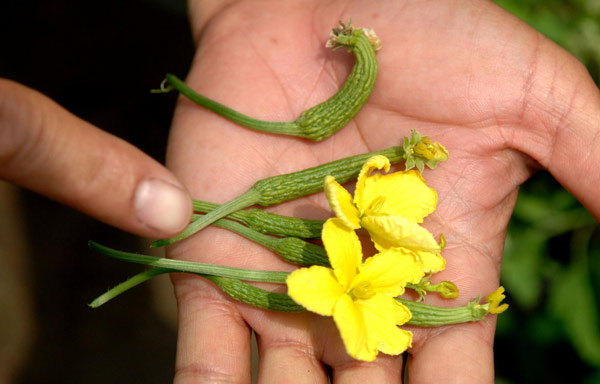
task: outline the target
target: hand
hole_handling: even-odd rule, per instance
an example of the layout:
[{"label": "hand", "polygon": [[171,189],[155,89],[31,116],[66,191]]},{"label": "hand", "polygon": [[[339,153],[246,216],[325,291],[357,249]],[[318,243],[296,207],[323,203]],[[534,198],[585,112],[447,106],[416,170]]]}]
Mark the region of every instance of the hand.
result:
[{"label": "hand", "polygon": [[[438,210],[424,223],[435,235],[445,234],[447,268],[434,279],[455,281],[462,296],[451,303],[430,295],[426,301],[439,305],[459,305],[497,289],[506,227],[521,183],[542,166],[578,197],[596,217],[600,217],[600,202],[592,197],[600,176],[592,172],[599,159],[600,95],[582,64],[523,23],[489,1],[406,2],[308,1],[299,2],[243,1],[224,7],[206,2],[190,2],[192,26],[199,47],[186,83],[199,92],[250,116],[271,121],[293,121],[304,110],[326,99],[340,87],[353,65],[353,57],[342,50],[331,52],[324,47],[330,29],[352,17],[353,25],[374,28],[384,46],[378,54],[379,76],[371,99],[351,123],[320,143],[249,131],[181,98],[175,114],[168,153],[168,164],[198,199],[222,203],[247,190],[256,180],[321,164],[335,159],[396,145],[414,128],[447,146],[451,159],[423,176],[439,194]],[[259,377],[260,382],[327,382],[328,365],[335,382],[400,382],[404,358],[381,355],[372,363],[355,362],[346,354],[332,319],[309,314],[285,314],[262,311],[230,300],[207,281],[191,275],[173,276],[179,307],[179,333],[176,383],[250,381],[250,331],[256,331],[260,354]],[[432,329],[415,329],[408,367],[411,382],[491,383],[494,379],[493,354],[494,320]],[[171,257],[253,269],[290,270],[294,269],[264,249],[222,229],[209,228],[170,249]],[[271,208],[279,213],[309,218],[326,218],[332,214],[322,193]]]},{"label": "hand", "polygon": [[11,81],[0,79],[0,178],[22,186],[64,203],[107,223],[138,235],[154,238],[163,238],[178,234],[189,222],[192,212],[191,198],[178,180],[164,167],[136,148],[122,140],[109,134],[74,116],[41,94]]}]

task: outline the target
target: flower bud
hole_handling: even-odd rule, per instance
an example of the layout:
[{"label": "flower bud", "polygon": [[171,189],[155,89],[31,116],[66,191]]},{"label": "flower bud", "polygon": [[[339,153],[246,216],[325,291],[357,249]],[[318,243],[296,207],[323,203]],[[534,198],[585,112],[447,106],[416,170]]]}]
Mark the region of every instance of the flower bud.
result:
[{"label": "flower bud", "polygon": [[432,292],[438,292],[443,298],[448,299],[454,299],[458,298],[459,294],[459,290],[455,284],[449,281],[443,281],[437,284],[431,284],[425,287],[425,290]]}]

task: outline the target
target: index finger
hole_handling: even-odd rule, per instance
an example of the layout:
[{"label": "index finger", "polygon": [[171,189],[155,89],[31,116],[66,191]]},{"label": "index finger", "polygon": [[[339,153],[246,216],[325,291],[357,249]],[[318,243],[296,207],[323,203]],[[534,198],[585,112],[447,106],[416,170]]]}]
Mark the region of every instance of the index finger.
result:
[{"label": "index finger", "polygon": [[97,128],[73,115],[46,97],[33,90],[9,80],[0,80],[0,177],[66,204],[109,224],[139,235],[157,238],[168,237],[182,231],[189,222],[192,212],[191,198],[173,174],[160,164],[130,144]]}]

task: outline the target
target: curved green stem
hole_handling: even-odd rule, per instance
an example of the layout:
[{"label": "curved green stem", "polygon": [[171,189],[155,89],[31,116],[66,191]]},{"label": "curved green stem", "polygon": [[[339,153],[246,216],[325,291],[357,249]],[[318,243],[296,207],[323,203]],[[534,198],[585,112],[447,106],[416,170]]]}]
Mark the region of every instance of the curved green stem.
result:
[{"label": "curved green stem", "polygon": [[175,89],[197,104],[206,108],[232,121],[245,127],[263,132],[290,135],[318,141],[325,139],[348,123],[358,112],[363,106],[372,92],[377,77],[378,67],[374,47],[361,28],[345,27],[341,29],[334,29],[333,41],[336,47],[344,46],[355,55],[356,61],[354,68],[341,88],[329,99],[305,111],[293,122],[272,122],[255,119],[208,98],[194,91],[175,75],[171,74],[166,75],[167,88],[163,84],[158,92],[167,92],[171,89]]},{"label": "curved green stem", "polygon": [[167,74],[166,77],[168,84],[192,101],[238,124],[248,128],[264,132],[285,134],[292,135],[298,135],[298,128],[296,123],[292,122],[273,122],[258,120],[243,114],[215,101],[208,98],[196,92],[186,85],[183,81],[173,74]]}]

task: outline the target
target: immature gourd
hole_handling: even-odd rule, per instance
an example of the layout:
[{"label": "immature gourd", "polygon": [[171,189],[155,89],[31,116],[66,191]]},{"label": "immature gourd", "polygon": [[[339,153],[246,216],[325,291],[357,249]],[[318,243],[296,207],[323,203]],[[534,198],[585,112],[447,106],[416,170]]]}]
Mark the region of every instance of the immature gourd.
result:
[{"label": "immature gourd", "polygon": [[256,204],[263,206],[269,206],[318,192],[323,190],[323,181],[326,176],[331,175],[341,184],[356,178],[367,159],[375,155],[381,155],[387,157],[392,165],[406,159],[406,154],[402,145],[382,150],[348,157],[320,165],[315,167],[292,173],[274,176],[257,181],[253,186],[244,193],[211,211],[194,221],[180,234],[172,238],[154,241],[150,246],[155,247],[164,246],[184,239],[216,221],[232,213]]},{"label": "immature gourd", "polygon": [[[269,206],[312,194],[323,190],[323,182],[326,176],[332,176],[341,184],[356,178],[365,163],[370,157],[378,155],[387,157],[392,165],[406,159],[407,170],[418,165],[420,169],[426,165],[433,169],[439,161],[447,160],[447,152],[441,144],[431,142],[427,136],[421,137],[414,129],[409,140],[406,136],[403,145],[389,148],[378,151],[348,157],[296,172],[269,177],[258,181],[244,193],[222,205],[216,207],[190,224],[181,234],[172,238],[154,241],[151,246],[158,247],[174,243],[190,236],[219,219],[255,204],[262,206]],[[423,155],[413,148],[420,146],[423,141],[438,151],[444,152],[445,156],[431,162],[423,161]],[[270,217],[266,221],[272,221],[274,226],[292,224],[303,232],[307,229],[306,225],[312,226],[316,223],[282,223],[280,218]],[[196,202],[197,207],[202,206],[201,202]],[[235,219],[242,221],[241,217]]]},{"label": "immature gourd", "polygon": [[195,92],[173,74],[167,74],[165,81],[158,92],[166,92],[175,89],[196,103],[220,115],[245,127],[264,132],[296,136],[316,141],[322,140],[328,137],[350,122],[366,102],[374,87],[378,69],[375,51],[380,49],[380,41],[371,29],[359,28],[352,27],[351,23],[347,26],[340,22],[340,28],[333,29],[332,34],[327,46],[335,49],[343,47],[354,53],[356,60],[355,66],[341,89],[329,99],[303,112],[295,122],[271,122],[254,119]]}]

